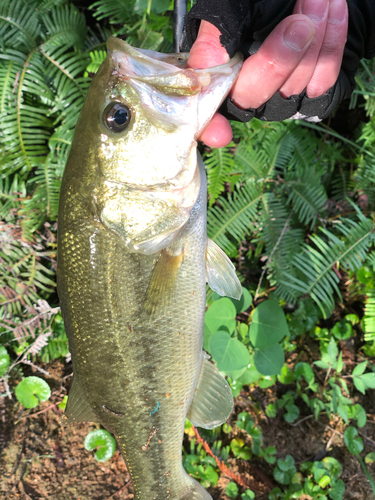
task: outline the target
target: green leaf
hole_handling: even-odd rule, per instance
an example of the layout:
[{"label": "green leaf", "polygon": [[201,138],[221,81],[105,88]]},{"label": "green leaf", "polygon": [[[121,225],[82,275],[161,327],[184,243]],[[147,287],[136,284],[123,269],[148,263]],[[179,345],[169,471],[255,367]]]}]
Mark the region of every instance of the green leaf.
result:
[{"label": "green leaf", "polygon": [[375,464],[375,452],[371,452],[366,455],[364,460],[365,462],[366,463],[372,465],[374,462]]},{"label": "green leaf", "polygon": [[254,347],[263,350],[276,344],[286,336],[289,335],[289,331],[283,310],[276,301],[270,300],[266,300],[259,305],[255,310],[252,316],[252,321],[250,327],[250,339]]},{"label": "green leaf", "polygon": [[279,343],[267,348],[262,350],[256,349],[254,356],[254,362],[257,370],[263,375],[271,376],[279,374],[285,361],[284,352]]},{"label": "green leaf", "polygon": [[274,376],[263,376],[260,380],[258,384],[261,389],[265,389],[270,387],[274,385],[276,382],[276,375],[272,375]]},{"label": "green leaf", "polygon": [[276,462],[276,455],[277,451],[275,447],[272,446],[268,446],[264,451],[264,458],[268,463],[272,464]]},{"label": "green leaf", "polygon": [[339,479],[328,492],[328,496],[333,500],[343,500],[343,496],[345,492],[345,487],[344,482],[340,479]]},{"label": "green leaf", "polygon": [[251,450],[247,447],[242,439],[238,438],[231,440],[230,447],[235,457],[245,460],[250,460],[250,459],[252,455]]},{"label": "green leaf", "polygon": [[367,389],[374,389],[375,387],[375,372],[369,372],[371,373],[367,373],[353,377],[353,381],[355,386],[358,390],[364,394]]},{"label": "green leaf", "polygon": [[229,482],[225,490],[226,495],[230,497],[231,498],[236,498],[239,492],[239,490],[237,484],[231,481],[232,482]]},{"label": "green leaf", "polygon": [[292,478],[296,471],[294,464],[294,459],[288,454],[285,460],[279,459],[273,473],[274,477],[278,482],[282,484],[287,485],[291,483]]},{"label": "green leaf", "polygon": [[275,418],[277,415],[277,407],[275,403],[271,403],[269,404],[268,404],[265,410],[267,417],[271,418]]},{"label": "green leaf", "polygon": [[285,422],[292,423],[298,418],[299,414],[299,409],[296,405],[292,404],[288,405],[284,408],[288,411],[284,415]]},{"label": "green leaf", "polygon": [[283,384],[288,385],[286,384],[290,384],[295,380],[295,376],[292,370],[291,370],[285,363],[282,368],[281,372],[278,376],[278,380]]},{"label": "green leaf", "polygon": [[95,454],[95,459],[101,462],[111,459],[116,449],[116,442],[112,435],[107,431],[103,429],[99,429],[91,432],[87,435],[84,441],[84,446],[87,451],[91,451],[98,447],[98,449]]},{"label": "green leaf", "polygon": [[318,483],[321,488],[325,488],[330,484],[331,480],[331,478],[329,476],[325,475],[319,479]]},{"label": "green leaf", "polygon": [[247,310],[250,306],[252,303],[252,297],[250,293],[246,288],[242,287],[242,294],[240,300],[231,299],[236,309],[237,314]]},{"label": "green leaf", "polygon": [[366,361],[359,363],[354,369],[352,373],[353,376],[362,375],[364,372],[367,366],[368,362]]},{"label": "green leaf", "polygon": [[231,371],[240,370],[246,367],[250,362],[250,355],[248,350],[238,339],[232,338],[230,336],[226,331],[218,331],[211,336],[210,343],[210,350],[212,357],[217,364],[219,371]]},{"label": "green leaf", "polygon": [[61,410],[65,411],[67,403],[68,397],[66,394],[63,399],[58,405],[58,406]]},{"label": "green leaf", "polygon": [[231,299],[227,298],[222,298],[215,301],[208,309],[205,315],[205,322],[207,326],[211,332],[216,332],[219,330],[227,330],[230,334],[234,331],[236,324],[235,318],[236,316],[236,309]]},{"label": "green leaf", "polygon": [[254,500],[255,498],[255,493],[251,490],[247,489],[244,493],[241,494],[241,500]]},{"label": "green leaf", "polygon": [[168,9],[170,5],[170,0],[152,0],[151,8],[156,14],[160,14],[166,12]]},{"label": "green leaf", "polygon": [[335,338],[331,338],[327,349],[327,353],[328,355],[332,366],[335,367],[337,362],[338,350],[336,343],[334,339]]},{"label": "green leaf", "polygon": [[349,410],[349,414],[350,418],[355,419],[357,420],[357,424],[360,428],[364,426],[366,424],[367,418],[365,409],[359,404],[355,404],[354,406],[349,406],[348,408]]},{"label": "green leaf", "polygon": [[314,373],[311,366],[308,364],[304,362],[300,362],[295,365],[294,369],[294,373],[297,380],[301,380],[302,377],[306,378],[305,379],[309,384],[315,380]]},{"label": "green leaf", "polygon": [[295,472],[294,459],[291,455],[287,455],[285,459],[286,460],[278,459],[277,464],[277,465],[281,470],[286,471],[293,471],[293,475]]},{"label": "green leaf", "polygon": [[7,372],[10,362],[10,358],[8,353],[5,347],[4,346],[0,346],[0,377],[2,377]]},{"label": "green leaf", "polygon": [[242,385],[249,385],[259,380],[262,376],[255,367],[256,366],[252,363],[250,367],[247,368],[238,380]]},{"label": "green leaf", "polygon": [[350,426],[345,430],[344,435],[344,440],[347,447],[352,454],[357,456],[363,449],[363,443],[362,439],[358,436],[358,432],[356,428]]},{"label": "green leaf", "polygon": [[41,402],[48,400],[51,395],[51,391],[49,386],[47,382],[40,378],[34,376],[30,376],[25,378],[17,385],[15,393],[18,400],[22,405],[29,409],[34,408]]}]

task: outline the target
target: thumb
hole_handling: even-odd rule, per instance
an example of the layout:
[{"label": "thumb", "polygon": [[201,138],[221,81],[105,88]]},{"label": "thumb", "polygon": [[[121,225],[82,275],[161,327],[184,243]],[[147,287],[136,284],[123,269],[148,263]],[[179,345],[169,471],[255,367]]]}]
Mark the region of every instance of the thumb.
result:
[{"label": "thumb", "polygon": [[186,66],[196,69],[202,69],[218,65],[223,64],[229,61],[229,56],[225,49],[220,42],[220,36],[221,34],[218,28],[206,21],[202,20],[200,26],[197,38],[190,51],[190,56]]}]

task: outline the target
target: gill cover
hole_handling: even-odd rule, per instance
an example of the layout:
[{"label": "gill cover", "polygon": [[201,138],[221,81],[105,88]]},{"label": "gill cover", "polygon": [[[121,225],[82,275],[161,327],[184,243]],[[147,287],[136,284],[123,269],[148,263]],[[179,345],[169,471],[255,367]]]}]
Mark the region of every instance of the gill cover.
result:
[{"label": "gill cover", "polygon": [[100,169],[103,176],[101,185],[96,193],[95,200],[101,223],[121,237],[128,251],[151,255],[171,244],[189,219],[191,211],[196,202],[200,188],[200,176],[197,162],[196,141],[229,91],[237,76],[242,63],[241,55],[237,55],[224,65],[202,70],[186,68],[188,54],[166,54],[134,48],[118,38],[109,37],[107,66],[111,71],[103,114],[103,122],[107,130],[102,136],[102,144],[98,154]]}]

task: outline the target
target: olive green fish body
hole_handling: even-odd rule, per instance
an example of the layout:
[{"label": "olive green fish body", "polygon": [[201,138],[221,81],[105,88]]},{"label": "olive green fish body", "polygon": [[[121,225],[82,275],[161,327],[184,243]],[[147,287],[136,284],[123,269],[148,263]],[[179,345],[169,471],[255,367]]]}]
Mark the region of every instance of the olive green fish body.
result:
[{"label": "olive green fish body", "polygon": [[[203,163],[196,160],[193,133],[178,160],[183,167],[189,162],[189,169],[177,169],[172,178],[157,165],[145,165],[143,161],[155,162],[151,154],[141,150],[148,146],[144,139],[149,132],[151,144],[157,144],[157,126],[161,126],[161,143],[169,133],[172,151],[174,128],[158,121],[158,109],[147,109],[142,117],[140,79],[133,88],[125,78],[123,95],[117,92],[118,77],[113,54],[103,65],[91,88],[79,121],[62,185],[59,218],[58,290],[73,362],[74,376],[67,409],[69,421],[96,421],[115,435],[130,472],[137,500],[170,499],[174,500],[211,498],[201,485],[188,476],[182,467],[181,450],[185,419],[189,411],[192,422],[211,428],[227,417],[231,407],[230,389],[204,357],[202,349],[207,265],[206,206],[206,183]],[[126,132],[117,132],[113,138],[100,122],[111,98],[116,102],[125,102],[134,122]],[[177,94],[177,101],[197,92],[190,82],[175,80],[171,83],[162,71],[162,80],[152,81],[152,88],[162,93],[161,101],[169,93]],[[137,168],[137,156],[131,158],[132,144],[143,160],[132,176],[125,178],[124,170]],[[203,373],[208,382],[212,379],[214,388],[206,394],[199,384]],[[132,57],[133,49],[121,42]],[[219,411],[218,421],[210,414]],[[220,415],[220,406],[226,407]]]}]

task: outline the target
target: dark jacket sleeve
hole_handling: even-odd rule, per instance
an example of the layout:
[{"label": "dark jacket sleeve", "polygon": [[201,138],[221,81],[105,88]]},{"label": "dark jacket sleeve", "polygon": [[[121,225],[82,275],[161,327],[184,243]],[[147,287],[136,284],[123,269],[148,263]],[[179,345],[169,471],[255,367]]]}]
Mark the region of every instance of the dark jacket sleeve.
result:
[{"label": "dark jacket sleeve", "polygon": [[[363,57],[369,59],[375,56],[375,0],[347,0],[349,11],[348,39],[345,48],[341,70],[336,83],[325,95],[310,99],[303,93],[284,99],[277,93],[258,109],[241,110],[228,98],[224,103],[220,111],[228,118],[240,121],[248,121],[254,117],[266,120],[277,121],[292,117],[306,119],[312,121],[319,121],[329,116],[338,104],[344,99],[350,96],[355,86],[354,78],[360,61]],[[207,20],[216,26],[221,32],[220,41],[231,57],[240,49],[246,58],[256,51],[264,40],[282,19],[292,14],[296,0],[199,0],[185,17],[185,25],[181,45],[182,50],[189,50],[196,39],[201,20]]]}]

